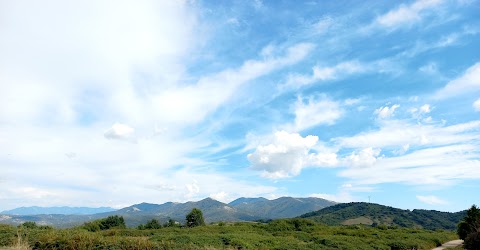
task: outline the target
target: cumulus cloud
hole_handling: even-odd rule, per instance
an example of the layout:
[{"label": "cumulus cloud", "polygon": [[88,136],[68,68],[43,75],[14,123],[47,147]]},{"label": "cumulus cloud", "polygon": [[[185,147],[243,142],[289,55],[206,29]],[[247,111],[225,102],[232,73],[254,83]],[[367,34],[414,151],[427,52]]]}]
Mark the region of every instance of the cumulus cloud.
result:
[{"label": "cumulus cloud", "polygon": [[462,94],[476,92],[480,91],[480,62],[477,63],[468,68],[462,75],[455,79],[448,82],[446,86],[435,93],[435,97],[439,99],[443,99],[457,96]]},{"label": "cumulus cloud", "polygon": [[336,154],[327,152],[312,152],[318,141],[318,137],[309,135],[310,136],[303,137],[296,133],[289,133],[285,131],[277,131],[274,135],[270,144],[266,145],[259,145],[253,153],[247,155],[247,157],[251,164],[253,170],[262,171],[264,177],[276,179],[277,178],[282,178],[299,175],[303,168],[310,166],[335,166],[338,162]]},{"label": "cumulus cloud", "polygon": [[108,139],[118,140],[135,141],[134,134],[135,130],[129,126],[124,124],[118,123],[116,123],[104,133],[104,137]]},{"label": "cumulus cloud", "polygon": [[220,192],[211,194],[210,194],[209,198],[210,197],[213,199],[223,202],[227,202],[231,199],[229,199],[229,194],[223,191]]},{"label": "cumulus cloud", "polygon": [[380,16],[376,19],[376,23],[383,27],[392,28],[407,24],[408,25],[422,20],[423,14],[428,10],[436,7],[444,2],[441,0],[418,0],[409,5],[402,4],[397,8],[388,12],[385,14]]},{"label": "cumulus cloud", "polygon": [[354,152],[345,159],[348,165],[354,167],[369,167],[375,164],[377,160],[378,155],[380,154],[381,150],[377,149],[374,149],[370,147],[371,148],[366,148],[357,153]]},{"label": "cumulus cloud", "polygon": [[299,97],[294,107],[295,111],[295,129],[298,131],[315,126],[324,124],[327,125],[331,125],[335,123],[335,121],[339,119],[343,113],[338,102],[332,101],[326,98],[315,99],[312,97],[308,98],[305,104],[303,98]]},{"label": "cumulus cloud", "polygon": [[472,106],[473,106],[474,110],[478,112],[480,111],[480,98],[478,99],[474,102]]},{"label": "cumulus cloud", "polygon": [[432,205],[443,205],[448,204],[448,202],[437,197],[432,195],[426,196],[417,195],[416,198],[420,201],[427,204]]},{"label": "cumulus cloud", "polygon": [[400,107],[400,105],[396,104],[395,104],[390,107],[387,106],[376,109],[374,113],[378,115],[376,116],[380,119],[385,119],[390,117],[393,116],[394,113],[396,109]]}]

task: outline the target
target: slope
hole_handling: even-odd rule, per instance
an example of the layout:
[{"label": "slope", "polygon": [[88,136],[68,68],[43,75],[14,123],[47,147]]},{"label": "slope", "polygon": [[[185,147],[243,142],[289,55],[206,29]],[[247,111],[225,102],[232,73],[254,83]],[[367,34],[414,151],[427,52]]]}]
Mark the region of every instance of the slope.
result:
[{"label": "slope", "polygon": [[358,202],[360,203],[353,203],[347,203],[339,204],[316,211],[304,214],[299,217],[304,218],[312,219],[312,220],[330,225],[350,225],[354,224],[379,225],[387,225],[405,227],[410,227],[423,228],[432,230],[441,229],[454,230],[459,221],[465,216],[465,211],[455,213],[443,212],[431,210],[405,210],[377,204]]}]

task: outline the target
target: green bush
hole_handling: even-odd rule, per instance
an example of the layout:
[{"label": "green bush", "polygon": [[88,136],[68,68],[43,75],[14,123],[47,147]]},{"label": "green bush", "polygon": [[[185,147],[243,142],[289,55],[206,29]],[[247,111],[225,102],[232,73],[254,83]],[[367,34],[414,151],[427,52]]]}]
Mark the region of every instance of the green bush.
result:
[{"label": "green bush", "polygon": [[141,230],[150,229],[159,229],[163,226],[159,223],[159,221],[155,219],[153,219],[149,221],[144,225],[139,225],[137,228]]},{"label": "green bush", "polygon": [[84,223],[85,224],[81,227],[91,232],[96,232],[102,230],[107,230],[113,228],[126,228],[125,222],[124,221],[124,217],[115,215],[116,216],[109,216],[106,218],[93,221]]}]

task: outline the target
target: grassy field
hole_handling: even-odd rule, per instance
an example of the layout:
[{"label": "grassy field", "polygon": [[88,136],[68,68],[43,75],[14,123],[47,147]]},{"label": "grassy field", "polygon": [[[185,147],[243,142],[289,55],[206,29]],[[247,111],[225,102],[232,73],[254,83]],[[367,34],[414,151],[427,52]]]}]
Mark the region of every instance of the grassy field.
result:
[{"label": "grassy field", "polygon": [[431,249],[447,241],[458,238],[453,231],[433,231],[418,229],[358,226],[326,226],[303,219],[290,219],[288,220],[278,220],[267,223],[222,223],[191,228],[169,227],[152,230],[124,229],[112,229],[95,232],[91,232],[81,228],[63,229],[30,229],[5,225],[0,225],[0,246],[14,246],[23,247],[27,245],[32,249]]}]

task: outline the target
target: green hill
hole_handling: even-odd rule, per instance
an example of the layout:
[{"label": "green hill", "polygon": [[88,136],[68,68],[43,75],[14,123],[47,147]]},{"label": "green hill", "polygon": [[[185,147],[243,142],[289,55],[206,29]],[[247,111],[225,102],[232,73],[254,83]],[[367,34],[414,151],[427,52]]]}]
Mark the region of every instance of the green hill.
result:
[{"label": "green hill", "polygon": [[329,225],[351,225],[355,224],[376,225],[384,225],[417,228],[421,228],[433,230],[440,229],[454,230],[458,224],[465,215],[465,211],[453,213],[430,210],[405,210],[377,204],[358,202],[360,203],[346,203],[334,205],[317,211],[304,214],[299,217],[306,218]]}]

